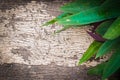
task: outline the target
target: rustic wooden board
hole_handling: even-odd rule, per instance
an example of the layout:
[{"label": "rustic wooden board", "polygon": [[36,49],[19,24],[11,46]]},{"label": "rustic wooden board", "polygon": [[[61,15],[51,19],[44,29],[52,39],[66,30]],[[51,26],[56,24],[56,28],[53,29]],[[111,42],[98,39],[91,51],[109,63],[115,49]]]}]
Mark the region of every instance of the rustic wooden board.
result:
[{"label": "rustic wooden board", "polygon": [[2,64],[4,65],[0,65],[0,80],[99,80],[98,77],[87,75],[85,66],[77,67],[72,67],[58,66],[53,64],[45,66],[46,65],[33,65],[29,66],[31,65],[19,64]]},{"label": "rustic wooden board", "polygon": [[[53,35],[53,32],[62,28],[62,26],[56,24],[45,27],[44,28],[40,27],[42,24],[60,14],[59,7],[69,1],[70,0],[0,0],[0,64],[1,62],[0,69],[0,80],[100,80],[96,77],[88,76],[87,75],[85,66],[77,67],[77,64],[79,59],[82,55],[89,45],[93,40],[85,31],[89,29],[87,28],[78,28],[74,29],[72,28],[68,30],[62,32],[56,35]],[[97,63],[95,62],[92,64],[87,63],[87,66],[94,65]]]},{"label": "rustic wooden board", "polygon": [[0,33],[0,52],[1,52],[0,56],[2,57],[0,61],[2,63],[19,63],[33,65],[45,65],[50,64],[53,62],[58,65],[71,66],[76,66],[80,57],[81,57],[84,52],[88,47],[91,42],[93,41],[91,37],[86,33],[86,29],[87,31],[89,29],[85,27],[83,28],[71,28],[58,34],[54,35],[53,36],[54,31],[56,31],[62,28],[62,26],[57,24],[52,25],[43,27],[40,27],[42,24],[53,18],[57,15],[60,14],[59,7],[67,2],[67,1],[62,0],[58,1],[58,0],[49,1],[45,1],[37,0],[38,1],[32,0],[17,0],[13,1],[7,0],[0,0],[0,21],[1,19],[0,26],[1,26]]}]

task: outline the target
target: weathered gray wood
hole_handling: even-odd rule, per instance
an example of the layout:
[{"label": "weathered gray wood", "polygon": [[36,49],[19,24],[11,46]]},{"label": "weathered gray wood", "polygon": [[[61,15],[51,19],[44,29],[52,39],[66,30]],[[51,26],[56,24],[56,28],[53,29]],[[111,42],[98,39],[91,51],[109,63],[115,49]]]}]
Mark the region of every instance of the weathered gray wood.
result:
[{"label": "weathered gray wood", "polygon": [[17,64],[2,64],[4,65],[0,65],[0,80],[99,80],[98,77],[92,76],[89,75],[89,77],[86,73],[86,68],[84,66],[78,67],[72,67],[58,66],[53,64],[45,66],[46,65],[33,65],[29,66],[31,65]]},{"label": "weathered gray wood", "polygon": [[53,25],[42,27],[40,27],[42,24],[53,18],[57,15],[60,14],[59,7],[67,1],[61,0],[44,1],[38,0],[13,0],[15,1],[7,0],[0,0],[0,21],[1,19],[0,26],[0,52],[1,52],[0,56],[2,57],[0,60],[1,63],[19,63],[33,65],[42,65],[40,64],[46,65],[50,64],[53,62],[58,65],[71,66],[76,66],[79,60],[83,53],[88,47],[91,42],[92,42],[92,38],[86,33],[87,28],[72,28],[55,35],[53,35],[54,31],[56,31],[62,28],[62,26],[60,25],[55,24]]},{"label": "weathered gray wood", "polygon": [[[92,41],[92,38],[88,36],[86,32],[87,28],[80,28],[74,29],[72,28],[61,33],[53,36],[53,32],[57,30],[62,28],[62,26],[55,24],[56,25],[51,25],[48,27],[40,27],[40,24],[41,25],[47,21],[60,14],[59,7],[63,4],[69,0],[0,0],[0,64],[1,62],[0,69],[0,80],[100,80],[96,78],[98,77],[88,77],[86,73],[86,69],[82,66],[80,67],[76,67],[79,60],[79,59]],[[88,62],[87,65],[88,66],[97,64],[95,62],[92,64]],[[9,63],[11,64],[6,64]]]}]

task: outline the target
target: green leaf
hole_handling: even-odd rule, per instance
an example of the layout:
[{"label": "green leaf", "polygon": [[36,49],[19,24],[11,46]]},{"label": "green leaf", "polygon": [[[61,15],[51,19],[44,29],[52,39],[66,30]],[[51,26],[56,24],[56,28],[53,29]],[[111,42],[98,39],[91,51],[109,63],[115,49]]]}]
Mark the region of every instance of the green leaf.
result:
[{"label": "green leaf", "polygon": [[51,24],[53,24],[60,19],[61,19],[72,14],[67,13],[63,13],[61,14],[55,18],[49,21],[42,25],[43,26],[47,26]]},{"label": "green leaf", "polygon": [[[87,10],[85,10],[76,14],[74,14],[70,16],[64,18],[57,21],[59,24],[68,25],[83,25],[92,23],[102,21],[108,19],[115,18],[119,16],[120,16],[120,9],[119,11],[120,7],[120,4],[119,6],[120,2],[119,0],[116,1],[112,0],[113,1],[111,4],[111,1],[107,2],[105,1],[104,5],[102,5],[98,7],[91,8]],[[116,6],[113,6],[114,5]]]},{"label": "green leaf", "polygon": [[67,29],[68,29],[72,26],[65,26],[60,30],[56,31],[55,34],[58,33],[59,33],[66,30]]},{"label": "green leaf", "polygon": [[95,41],[89,46],[89,48],[87,50],[83,55],[79,62],[79,64],[81,64],[89,59],[97,52],[99,48],[102,44],[102,43]]},{"label": "green leaf", "polygon": [[106,54],[109,52],[119,44],[120,44],[120,38],[119,38],[112,40],[108,40],[105,42],[103,44],[99,49],[96,55],[96,59],[97,58]]},{"label": "green leaf", "polygon": [[96,30],[96,34],[97,33],[102,36],[103,36],[108,29],[111,24],[112,24],[113,20],[109,20],[109,21],[102,22],[96,29],[95,32]]},{"label": "green leaf", "polygon": [[97,75],[102,76],[103,72],[106,62],[99,64],[96,66],[88,70],[88,74],[95,75]]},{"label": "green leaf", "polygon": [[[68,4],[61,7],[60,9],[64,11],[65,12],[61,14],[55,18],[49,21],[42,25],[42,26],[46,26],[54,23],[60,19],[61,19],[70,15],[72,15],[69,13],[73,13],[72,14],[77,12],[82,11],[86,9],[88,9],[95,6],[99,5],[105,0],[94,0],[90,1],[89,0],[87,1],[86,1],[82,0],[84,1],[78,0],[79,1],[76,0],[76,2],[70,3],[68,3]],[[80,6],[81,4],[81,8]],[[94,3],[94,4],[93,5],[93,3]]]},{"label": "green leaf", "polygon": [[104,38],[108,39],[112,39],[111,40],[116,38],[120,36],[120,17],[118,17],[113,23],[107,31],[104,36]]},{"label": "green leaf", "polygon": [[[120,49],[119,49],[114,53],[113,54],[106,65],[103,72],[102,78],[103,80],[109,77],[110,76],[120,68]],[[120,48],[120,47],[119,46],[119,48]]]},{"label": "green leaf", "polygon": [[60,7],[60,10],[64,11],[62,12],[72,13],[75,14],[73,13],[78,13],[78,12],[86,10],[94,7],[99,6],[103,3],[104,0],[89,0],[91,1],[87,0],[77,0],[73,2],[70,2],[70,3],[63,5],[65,6]]},{"label": "green leaf", "polygon": [[51,20],[42,25],[43,26],[47,26],[51,24],[53,24],[58,20],[55,18]]}]

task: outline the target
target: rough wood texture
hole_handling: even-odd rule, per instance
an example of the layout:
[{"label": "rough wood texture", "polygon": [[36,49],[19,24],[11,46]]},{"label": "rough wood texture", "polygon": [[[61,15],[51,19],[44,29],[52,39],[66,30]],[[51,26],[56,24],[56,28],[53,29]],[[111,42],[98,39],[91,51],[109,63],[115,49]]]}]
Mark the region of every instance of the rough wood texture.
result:
[{"label": "rough wood texture", "polygon": [[[72,28],[55,35],[53,35],[54,31],[58,30],[62,28],[62,26],[55,24],[56,25],[51,25],[47,27],[40,27],[42,24],[60,14],[59,7],[67,1],[61,0],[10,0],[0,0],[0,64],[1,62],[0,69],[0,80],[97,80],[97,78],[95,77],[88,78],[87,73],[86,75],[86,70],[84,70],[83,65],[81,68],[77,67],[77,63],[79,59],[92,41],[92,38],[88,36],[86,32],[87,28],[82,28],[72,29]],[[87,64],[90,65],[94,65],[97,63],[95,62],[92,64]],[[11,63],[9,64],[3,64],[5,63]]]},{"label": "rough wood texture", "polygon": [[58,30],[62,28],[62,26],[58,25],[57,24],[44,27],[40,27],[42,24],[53,18],[60,13],[59,8],[61,5],[65,3],[65,1],[60,1],[54,0],[50,2],[46,1],[42,1],[38,0],[39,1],[21,0],[16,0],[12,1],[6,0],[0,0],[1,3],[0,8],[0,34],[0,49],[1,63],[20,63],[32,65],[41,65],[41,64],[45,65],[49,64],[54,63],[58,65],[71,66],[76,66],[77,62],[89,45],[92,41],[92,40],[88,35],[86,32],[87,28],[80,28],[72,29],[67,30],[55,35],[53,35],[54,31]]},{"label": "rough wood texture", "polygon": [[31,65],[19,64],[4,64],[0,66],[0,80],[101,80],[97,78],[99,77],[91,76],[89,74],[89,77],[86,73],[86,68],[84,66],[78,67],[72,67],[58,66],[53,64],[45,66],[46,65],[33,65],[29,66]]}]

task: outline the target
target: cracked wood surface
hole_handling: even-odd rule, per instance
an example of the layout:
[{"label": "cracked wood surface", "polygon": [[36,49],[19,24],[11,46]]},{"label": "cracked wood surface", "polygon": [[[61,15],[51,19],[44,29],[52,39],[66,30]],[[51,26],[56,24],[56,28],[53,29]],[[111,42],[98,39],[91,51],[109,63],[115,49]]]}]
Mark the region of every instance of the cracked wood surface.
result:
[{"label": "cracked wood surface", "polygon": [[17,0],[13,1],[5,0],[0,0],[1,1],[0,10],[0,21],[1,19],[0,26],[0,50],[2,58],[0,59],[1,63],[19,63],[33,65],[47,65],[53,63],[53,62],[58,65],[71,66],[76,66],[79,59],[92,41],[92,38],[88,36],[88,34],[86,32],[87,28],[86,27],[82,28],[72,28],[55,35],[53,35],[54,31],[58,30],[62,28],[62,26],[57,24],[49,25],[51,26],[40,27],[42,24],[55,17],[55,15],[56,15],[60,14],[59,7],[63,4],[65,4],[65,1],[60,1],[54,0],[50,2],[46,1],[38,0],[34,1],[28,0]]},{"label": "cracked wood surface", "polygon": [[[16,0],[0,0],[0,64],[1,62],[0,69],[0,80],[89,80],[100,80],[96,77],[88,77],[86,71],[85,66],[78,67],[77,64],[80,58],[89,45],[93,40],[85,31],[89,29],[87,27],[77,28],[71,28],[58,34],[54,35],[53,36],[54,31],[61,29],[63,27],[60,25],[56,24],[44,27],[40,27],[42,24],[60,14],[59,7],[67,2],[68,2],[68,0],[64,1],[64,0]],[[91,63],[87,63],[88,66],[93,65],[91,66],[96,65],[96,62]]]}]

